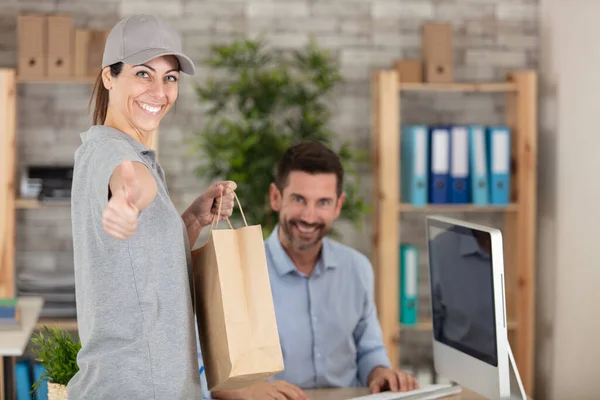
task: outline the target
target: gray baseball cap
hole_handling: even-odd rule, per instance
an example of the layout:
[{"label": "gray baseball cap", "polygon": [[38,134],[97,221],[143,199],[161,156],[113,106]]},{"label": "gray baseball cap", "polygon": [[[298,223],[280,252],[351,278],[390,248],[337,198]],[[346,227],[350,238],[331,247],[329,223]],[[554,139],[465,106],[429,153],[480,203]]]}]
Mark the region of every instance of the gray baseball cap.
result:
[{"label": "gray baseball cap", "polygon": [[145,14],[134,14],[120,21],[113,27],[106,40],[102,63],[102,69],[119,61],[128,64],[141,64],[160,56],[171,55],[178,57],[181,71],[189,75],[195,75],[195,66],[192,60],[182,52],[181,36],[174,29],[163,20],[154,16]]}]

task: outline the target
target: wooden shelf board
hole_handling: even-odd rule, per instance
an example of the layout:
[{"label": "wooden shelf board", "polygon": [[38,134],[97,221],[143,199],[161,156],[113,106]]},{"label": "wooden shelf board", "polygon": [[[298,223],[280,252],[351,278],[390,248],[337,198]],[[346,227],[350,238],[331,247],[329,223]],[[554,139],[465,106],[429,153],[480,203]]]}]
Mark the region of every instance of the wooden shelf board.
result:
[{"label": "wooden shelf board", "polygon": [[457,82],[455,83],[400,83],[400,91],[412,91],[451,92],[479,92],[483,93],[504,92],[516,92],[516,85],[512,83],[484,83],[486,82],[478,83],[463,83]]},{"label": "wooden shelf board", "polygon": [[56,83],[61,83],[84,84],[92,84],[96,81],[96,77],[80,77],[76,76],[56,77],[41,77],[17,76],[17,83],[45,83],[49,84]]},{"label": "wooden shelf board", "polygon": [[77,320],[72,318],[60,319],[47,318],[45,319],[39,319],[35,327],[36,330],[41,330],[45,326],[51,329],[55,327],[61,329],[65,329],[69,331],[77,331],[78,327]]},{"label": "wooden shelf board", "polygon": [[70,202],[42,202],[36,199],[31,199],[17,198],[15,202],[16,209],[34,209],[39,208],[60,207],[66,207],[70,206]]},{"label": "wooden shelf board", "polygon": [[419,207],[409,204],[401,203],[398,208],[399,212],[411,212],[415,213],[422,212],[428,213],[459,212],[514,212],[518,211],[518,204],[514,203],[507,205],[497,205],[479,206],[471,204],[441,204],[439,205],[435,204]]}]

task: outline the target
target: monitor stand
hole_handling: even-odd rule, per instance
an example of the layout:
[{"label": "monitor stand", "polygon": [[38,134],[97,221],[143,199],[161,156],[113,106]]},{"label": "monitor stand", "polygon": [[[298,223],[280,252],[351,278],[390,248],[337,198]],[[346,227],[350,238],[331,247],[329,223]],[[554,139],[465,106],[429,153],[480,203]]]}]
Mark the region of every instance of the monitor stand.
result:
[{"label": "monitor stand", "polygon": [[508,344],[509,365],[510,385],[510,399],[528,400],[518,370],[517,365],[514,358],[510,344]]}]

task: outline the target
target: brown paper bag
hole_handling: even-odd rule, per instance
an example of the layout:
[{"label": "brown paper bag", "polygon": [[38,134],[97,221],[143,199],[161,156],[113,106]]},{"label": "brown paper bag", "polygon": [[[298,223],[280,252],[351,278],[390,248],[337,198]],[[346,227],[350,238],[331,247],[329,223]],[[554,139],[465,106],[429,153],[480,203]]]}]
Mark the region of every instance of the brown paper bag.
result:
[{"label": "brown paper bag", "polygon": [[218,222],[212,224],[206,244],[193,252],[194,266],[194,301],[197,318],[199,336],[209,391],[239,389],[266,380],[284,369],[283,361],[271,290],[261,225],[248,225],[236,195],[245,226],[234,230],[227,218],[230,229],[216,229]]}]

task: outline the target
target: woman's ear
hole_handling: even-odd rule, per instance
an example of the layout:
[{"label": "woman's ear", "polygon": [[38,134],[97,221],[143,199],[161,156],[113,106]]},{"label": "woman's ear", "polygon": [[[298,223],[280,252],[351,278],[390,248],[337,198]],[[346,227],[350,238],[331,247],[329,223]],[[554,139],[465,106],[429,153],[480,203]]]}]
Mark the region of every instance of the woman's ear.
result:
[{"label": "woman's ear", "polygon": [[110,67],[105,67],[102,72],[102,78],[104,86],[107,90],[111,90],[113,85],[113,78],[110,73]]}]

